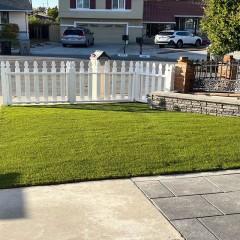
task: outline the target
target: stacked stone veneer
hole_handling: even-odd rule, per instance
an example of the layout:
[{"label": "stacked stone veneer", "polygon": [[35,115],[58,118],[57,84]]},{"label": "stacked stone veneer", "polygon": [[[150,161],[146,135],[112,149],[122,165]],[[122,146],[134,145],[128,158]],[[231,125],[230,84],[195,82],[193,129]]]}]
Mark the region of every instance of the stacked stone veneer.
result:
[{"label": "stacked stone veneer", "polygon": [[148,103],[150,108],[162,110],[173,111],[187,112],[196,113],[206,114],[220,116],[229,116],[240,117],[240,100],[236,98],[219,97],[213,96],[202,96],[196,95],[166,92],[156,92],[148,97]]}]

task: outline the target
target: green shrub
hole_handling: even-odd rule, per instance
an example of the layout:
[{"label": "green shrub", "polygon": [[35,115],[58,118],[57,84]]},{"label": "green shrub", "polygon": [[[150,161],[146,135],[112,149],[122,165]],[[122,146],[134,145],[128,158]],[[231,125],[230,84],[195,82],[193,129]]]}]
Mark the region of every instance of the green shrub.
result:
[{"label": "green shrub", "polygon": [[16,39],[18,35],[19,31],[19,27],[18,24],[7,23],[6,25],[5,23],[2,29],[2,36],[3,38],[12,39]]}]

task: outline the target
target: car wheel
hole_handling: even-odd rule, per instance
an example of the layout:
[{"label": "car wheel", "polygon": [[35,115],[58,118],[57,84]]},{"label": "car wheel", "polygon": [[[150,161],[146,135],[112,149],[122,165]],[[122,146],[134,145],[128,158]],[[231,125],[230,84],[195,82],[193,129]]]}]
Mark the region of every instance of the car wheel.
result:
[{"label": "car wheel", "polygon": [[183,44],[183,42],[182,41],[178,41],[176,45],[177,48],[182,48]]},{"label": "car wheel", "polygon": [[89,47],[90,43],[89,44],[89,40],[88,40],[85,45],[87,47]]},{"label": "car wheel", "polygon": [[195,43],[195,47],[199,47],[201,45],[201,41],[198,39]]},{"label": "car wheel", "polygon": [[160,43],[159,48],[164,48],[165,45],[161,44]]},{"label": "car wheel", "polygon": [[63,48],[64,47],[68,46],[66,44],[62,44]]}]

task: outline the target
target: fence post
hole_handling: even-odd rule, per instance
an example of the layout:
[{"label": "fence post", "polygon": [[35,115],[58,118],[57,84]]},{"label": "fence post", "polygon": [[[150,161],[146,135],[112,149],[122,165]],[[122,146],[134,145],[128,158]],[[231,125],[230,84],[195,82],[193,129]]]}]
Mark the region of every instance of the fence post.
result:
[{"label": "fence post", "polygon": [[165,71],[166,78],[165,79],[164,90],[165,92],[169,92],[173,90],[174,81],[175,77],[175,73],[174,69],[175,71],[174,65],[168,65],[167,63]]},{"label": "fence post", "polygon": [[1,73],[2,89],[3,102],[3,106],[5,106],[10,105],[11,101],[10,100],[10,94],[9,81],[7,73],[7,63],[5,64],[2,60],[1,65]]},{"label": "fence post", "polygon": [[192,61],[188,60],[188,57],[180,57],[175,67],[175,73],[174,90],[179,91],[177,92],[182,92],[186,93],[192,90],[192,87],[195,76],[194,71],[195,73],[195,68]]},{"label": "fence post", "polygon": [[68,101],[70,104],[74,104],[76,101],[76,73],[75,62],[70,62],[69,64],[69,68],[67,74],[67,89],[68,97]]},{"label": "fence post", "polygon": [[221,65],[219,66],[218,71],[218,76],[219,78],[227,81],[230,80],[236,80],[237,78],[237,73],[238,69],[237,62],[236,64],[234,57],[233,59],[233,55],[226,55],[223,57],[223,61]]},{"label": "fence post", "polygon": [[133,62],[131,60],[129,67],[129,72],[128,79],[129,77],[128,84],[128,100],[134,101],[132,100],[134,100],[133,91],[132,91],[134,79],[135,78],[133,66]]},{"label": "fence post", "polygon": [[99,74],[98,76],[99,68],[99,61],[97,60],[92,60],[91,58],[92,68],[92,98],[93,100],[97,100],[98,98],[98,78]]},{"label": "fence post", "polygon": [[138,99],[137,96],[138,92],[137,92],[139,87],[138,84],[138,80],[140,68],[140,66],[139,62],[136,62],[134,72],[133,84],[132,89],[132,96],[134,101],[136,101]]}]

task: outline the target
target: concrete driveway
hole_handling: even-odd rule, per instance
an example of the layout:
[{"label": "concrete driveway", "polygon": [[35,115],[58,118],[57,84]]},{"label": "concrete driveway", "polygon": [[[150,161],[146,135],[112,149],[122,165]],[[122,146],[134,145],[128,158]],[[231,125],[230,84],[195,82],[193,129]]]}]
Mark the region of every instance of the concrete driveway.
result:
[{"label": "concrete driveway", "polygon": [[111,181],[100,181],[71,184],[13,189],[0,190],[0,240],[54,240],[139,240],[177,240],[184,239],[174,228],[156,209],[139,190],[131,180],[113,180]]}]

